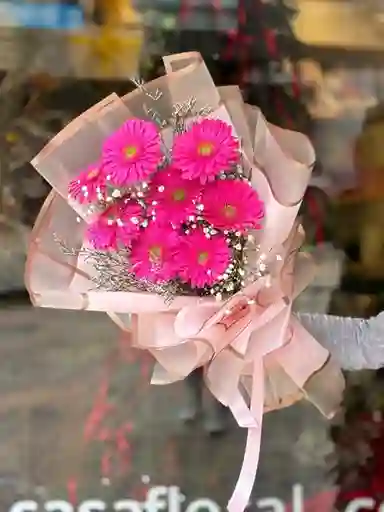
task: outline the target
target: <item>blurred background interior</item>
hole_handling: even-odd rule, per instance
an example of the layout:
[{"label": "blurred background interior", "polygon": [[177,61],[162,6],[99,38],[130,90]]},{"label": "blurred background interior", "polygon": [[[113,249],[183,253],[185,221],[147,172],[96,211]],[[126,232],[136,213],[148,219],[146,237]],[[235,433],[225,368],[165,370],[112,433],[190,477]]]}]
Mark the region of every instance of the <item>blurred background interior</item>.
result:
[{"label": "blurred background interior", "polygon": [[[313,177],[302,206],[302,219],[307,235],[306,250],[321,252],[323,262],[315,280],[297,301],[296,308],[305,311],[368,317],[384,309],[384,4],[376,0],[0,0],[0,361],[0,512],[21,512],[10,507],[19,500],[31,499],[42,509],[47,500],[61,497],[74,505],[93,495],[109,504],[126,495],[140,498],[152,484],[179,486],[190,501],[204,495],[222,505],[230,493],[242,451],[243,433],[238,431],[208,396],[203,399],[198,375],[186,388],[146,389],[151,362],[115,343],[116,333],[105,317],[62,312],[31,310],[25,297],[23,270],[28,233],[50,188],[29,164],[32,157],[74,117],[113,91],[122,94],[134,89],[130,78],[140,76],[148,81],[164,74],[161,55],[196,50],[202,54],[217,85],[238,84],[247,102],[260,106],[269,121],[308,134],[316,148],[317,160]],[[349,375],[344,414],[331,427],[304,404],[267,416],[262,461],[251,510],[258,510],[255,497],[275,495],[289,504],[293,484],[303,484],[308,501],[305,511],[332,512],[334,504],[342,511],[353,496],[369,496],[379,503],[384,497],[384,477],[381,452],[384,441],[381,414],[384,404],[382,372],[365,372]]]}]

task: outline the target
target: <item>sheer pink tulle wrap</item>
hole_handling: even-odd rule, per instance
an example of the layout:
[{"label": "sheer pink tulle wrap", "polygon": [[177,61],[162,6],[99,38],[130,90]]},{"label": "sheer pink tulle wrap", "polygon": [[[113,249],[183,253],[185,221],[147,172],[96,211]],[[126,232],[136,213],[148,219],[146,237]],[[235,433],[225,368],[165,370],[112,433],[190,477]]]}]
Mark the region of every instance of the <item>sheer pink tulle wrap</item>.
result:
[{"label": "sheer pink tulle wrap", "polygon": [[[156,361],[152,383],[165,384],[185,378],[197,367],[204,366],[206,384],[219,401],[230,408],[239,426],[248,430],[244,460],[239,479],[228,507],[231,512],[242,512],[248,503],[257,470],[260,448],[263,412],[285,407],[304,397],[310,400],[328,417],[333,415],[340,401],[343,385],[341,373],[330,359],[329,354],[300,324],[292,313],[292,301],[309,282],[315,267],[309,258],[297,251],[304,237],[297,220],[298,210],[308,182],[315,156],[311,145],[305,136],[268,124],[258,109],[244,104],[237,87],[216,88],[199,54],[183,54],[164,58],[167,75],[146,85],[150,92],[161,91],[163,97],[154,104],[139,89],[123,98],[112,95],[93,107],[71,123],[42,150],[32,163],[53,188],[38,218],[32,234],[26,269],[26,281],[33,304],[44,307],[105,311],[124,330],[131,333],[133,345],[152,353]],[[262,252],[281,255],[281,264],[274,267],[271,285],[267,287],[266,278],[259,279],[225,302],[191,296],[179,296],[168,306],[160,296],[143,293],[107,292],[96,290],[90,280],[95,271],[78,256],[65,256],[55,242],[55,234],[76,250],[82,248],[84,231],[88,220],[81,205],[68,203],[67,186],[81,168],[98,159],[103,139],[130,117],[148,118],[148,108],[156,108],[165,119],[169,116],[172,105],[192,97],[196,99],[196,109],[211,107],[212,115],[232,123],[234,131],[242,140],[247,170],[254,186],[265,203],[266,211],[265,224],[258,241]]]}]

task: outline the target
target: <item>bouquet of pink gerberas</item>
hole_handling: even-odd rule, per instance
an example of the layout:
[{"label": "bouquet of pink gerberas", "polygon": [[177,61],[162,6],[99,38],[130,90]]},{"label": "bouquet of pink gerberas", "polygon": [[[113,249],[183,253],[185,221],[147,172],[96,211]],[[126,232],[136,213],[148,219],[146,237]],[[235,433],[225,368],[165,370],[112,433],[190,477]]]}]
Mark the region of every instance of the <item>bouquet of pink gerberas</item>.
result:
[{"label": "bouquet of pink gerberas", "polygon": [[69,183],[69,197],[75,201],[95,207],[95,214],[86,231],[85,238],[92,249],[111,252],[126,251],[125,270],[133,280],[154,284],[176,293],[192,293],[199,296],[210,295],[220,296],[238,291],[244,286],[244,245],[251,230],[260,229],[265,207],[257,192],[242,172],[239,139],[233,134],[231,125],[218,118],[197,118],[174,136],[170,148],[165,147],[160,131],[153,121],[131,118],[106,138],[102,146],[100,160],[90,165]]},{"label": "bouquet of pink gerberas", "polygon": [[238,87],[216,88],[199,54],[183,54],[164,58],[167,75],[146,85],[136,80],[137,89],[121,99],[113,94],[73,121],[42,150],[32,163],[53,187],[33,230],[27,263],[26,282],[34,304],[45,307],[105,311],[130,338],[133,346],[150,351],[156,361],[152,383],[164,384],[183,379],[198,367],[203,367],[206,385],[221,403],[229,407],[240,427],[248,429],[247,445],[240,477],[229,505],[231,512],[240,512],[246,507],[253,485],[259,457],[263,412],[284,407],[306,396],[328,417],[337,409],[343,385],[341,374],[330,360],[329,354],[303,327],[292,313],[292,302],[312,277],[314,264],[300,249],[304,234],[296,216],[310,176],[315,152],[305,136],[268,124],[258,109],[243,103]]}]

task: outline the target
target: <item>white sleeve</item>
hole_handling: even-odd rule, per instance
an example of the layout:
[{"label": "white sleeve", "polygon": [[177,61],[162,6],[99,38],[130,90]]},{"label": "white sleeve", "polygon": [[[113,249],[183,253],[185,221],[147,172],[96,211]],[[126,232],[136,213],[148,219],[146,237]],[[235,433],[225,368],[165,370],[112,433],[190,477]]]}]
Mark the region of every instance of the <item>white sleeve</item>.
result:
[{"label": "white sleeve", "polygon": [[297,317],[305,328],[332,354],[344,370],[378,369],[384,365],[384,312],[370,319],[352,318],[346,318],[323,314],[296,313]]}]

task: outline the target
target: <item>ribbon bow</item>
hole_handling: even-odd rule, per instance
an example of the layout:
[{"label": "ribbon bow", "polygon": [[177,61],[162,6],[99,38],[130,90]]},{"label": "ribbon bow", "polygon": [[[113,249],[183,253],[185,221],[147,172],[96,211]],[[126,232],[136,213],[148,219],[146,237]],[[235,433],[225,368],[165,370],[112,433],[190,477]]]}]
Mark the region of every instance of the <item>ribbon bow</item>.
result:
[{"label": "ribbon bow", "polygon": [[[178,311],[161,312],[134,316],[135,342],[138,348],[150,350],[157,362],[152,379],[153,384],[166,384],[186,378],[195,368],[203,366],[206,385],[217,399],[230,409],[239,426],[248,429],[248,434],[243,464],[235,490],[228,506],[229,512],[239,512],[245,509],[250,497],[256,474],[260,452],[261,430],[264,409],[282,407],[302,396],[305,383],[314,372],[325,365],[329,355],[293,316],[291,311],[293,298],[298,292],[297,285],[298,277],[291,272],[296,258],[291,258],[270,282],[267,275],[258,279],[223,304],[211,301],[185,307]],[[291,380],[291,385],[287,388],[296,390],[294,396],[281,396],[281,390],[275,390],[274,403],[268,405],[265,387],[266,375],[274,381],[273,375],[281,372],[279,379]],[[307,354],[306,358],[301,357],[303,353]]]}]

